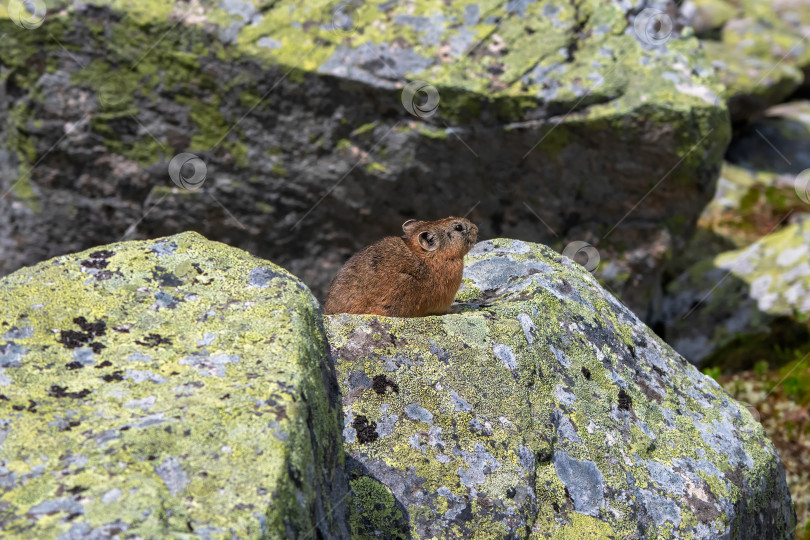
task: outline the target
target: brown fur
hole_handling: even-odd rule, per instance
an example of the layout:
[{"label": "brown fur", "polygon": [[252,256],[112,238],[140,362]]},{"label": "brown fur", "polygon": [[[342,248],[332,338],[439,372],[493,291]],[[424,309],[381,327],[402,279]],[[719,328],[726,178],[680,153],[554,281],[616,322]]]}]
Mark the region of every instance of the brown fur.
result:
[{"label": "brown fur", "polygon": [[[416,317],[446,312],[452,304],[461,282],[463,269],[463,258],[477,240],[478,228],[465,218],[449,217],[441,220],[427,222],[411,220],[403,224],[404,235],[400,237],[387,237],[360,251],[349,259],[332,281],[324,308],[326,314],[344,313],[361,314],[374,314],[399,317]],[[461,232],[455,229],[461,225]]]}]

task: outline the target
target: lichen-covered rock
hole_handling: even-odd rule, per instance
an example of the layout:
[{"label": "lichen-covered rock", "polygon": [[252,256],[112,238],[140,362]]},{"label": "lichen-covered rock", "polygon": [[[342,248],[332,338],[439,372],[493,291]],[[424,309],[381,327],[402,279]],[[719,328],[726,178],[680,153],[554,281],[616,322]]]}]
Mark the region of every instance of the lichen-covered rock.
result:
[{"label": "lichen-covered rock", "polygon": [[[114,0],[52,1],[42,26],[23,30],[0,13],[0,54],[7,69],[1,74],[0,174],[0,209],[0,272],[121,237],[154,237],[191,229],[274,260],[305,280],[320,297],[333,274],[353,251],[397,230],[405,219],[469,214],[484,236],[506,236],[565,244],[575,240],[597,243],[603,259],[615,265],[608,281],[642,316],[657,299],[665,261],[683,245],[703,203],[709,199],[731,133],[721,88],[695,36],[679,27],[675,1],[637,3],[596,0],[366,2],[238,0],[179,2]],[[176,187],[166,172],[171,159],[179,152],[196,153],[205,179],[196,192]],[[421,110],[423,92],[403,105],[403,87],[422,79],[440,100]]]},{"label": "lichen-covered rock", "polygon": [[691,26],[699,37],[703,37],[710,36],[721,28],[727,21],[740,16],[742,11],[740,7],[725,0],[686,0],[682,5],[681,10],[689,26]]},{"label": "lichen-covered rock", "polygon": [[[702,45],[725,87],[724,97],[728,101],[729,111],[732,121],[739,123],[743,123],[756,117],[769,107],[782,102],[800,86],[804,79],[803,72],[791,63],[778,63],[770,56],[762,57],[742,52],[739,47],[723,41],[704,40]],[[758,33],[748,27],[755,24],[749,20],[739,22],[735,21],[734,31],[738,33]],[[764,31],[760,28],[758,34]]]},{"label": "lichen-covered rock", "polygon": [[768,2],[757,0],[742,0],[741,4],[747,16],[764,21],[763,36],[746,35],[740,36],[740,44],[755,54],[770,54],[775,62],[784,61],[792,63],[801,69],[805,76],[803,84],[804,89],[810,88],[810,45],[807,41],[810,36],[810,0],[772,0]]},{"label": "lichen-covered rock", "polygon": [[[721,253],[748,246],[766,235],[798,221],[810,210],[810,206],[798,197],[796,189],[797,180],[796,176],[765,169],[761,170],[744,167],[725,162],[718,181],[714,197],[702,212],[693,236],[683,254],[672,261],[667,272],[676,277],[697,263],[713,258]],[[763,155],[762,151],[754,155]]]},{"label": "lichen-covered rock", "polygon": [[810,0],[746,0],[731,3],[720,0],[690,0],[683,9],[688,23],[695,26],[707,55],[716,69],[718,77],[726,87],[725,96],[728,101],[730,114],[733,121],[742,123],[758,116],[768,107],[780,103],[801,85],[810,86],[810,46],[806,41],[810,35]]},{"label": "lichen-covered rock", "polygon": [[[785,268],[779,249],[801,249],[803,224],[810,211],[810,101],[796,101],[772,107],[733,142],[729,149],[713,200],[703,209],[694,235],[683,255],[674,261],[668,270],[675,279],[667,287],[661,315],[655,319],[662,324],[667,341],[691,361],[706,365],[718,363],[728,370],[749,368],[763,355],[773,361],[777,360],[771,352],[778,345],[789,357],[791,349],[810,342],[803,314],[808,312],[803,295],[810,295],[810,287],[798,285],[806,277],[791,261]],[[773,310],[766,302],[760,306],[757,297],[776,293],[785,301]],[[765,273],[773,275],[774,281],[764,289],[754,285],[761,284]],[[761,239],[761,243],[750,251],[740,251]],[[746,262],[735,263],[744,252]],[[791,232],[779,232],[792,225]],[[795,264],[807,264],[800,257]]]},{"label": "lichen-covered rock", "polygon": [[699,262],[670,284],[669,293],[665,299],[665,335],[674,348],[691,361],[698,363],[713,355],[723,360],[723,367],[732,370],[750,368],[759,353],[778,347],[789,350],[810,344],[807,322],[810,311],[810,215],[804,214],[798,222],[766,236],[746,248],[720,254],[711,259]]},{"label": "lichen-covered rock", "polygon": [[748,410],[666,345],[580,266],[543,246],[509,239],[481,242],[468,254],[464,285],[457,296],[457,313],[419,319],[401,319],[362,315],[329,315],[326,324],[344,400],[344,437],[351,483],[350,524],[356,538],[775,538],[792,539],[795,517],[778,453]]},{"label": "lichen-covered rock", "polygon": [[117,243],[79,254],[59,257],[0,279],[0,526],[3,538],[69,540],[115,538],[243,538],[347,538],[343,498],[346,490],[340,438],[339,401],[333,371],[327,360],[323,329],[316,302],[301,282],[281,268],[236,249],[208,241],[193,232],[153,241]]}]

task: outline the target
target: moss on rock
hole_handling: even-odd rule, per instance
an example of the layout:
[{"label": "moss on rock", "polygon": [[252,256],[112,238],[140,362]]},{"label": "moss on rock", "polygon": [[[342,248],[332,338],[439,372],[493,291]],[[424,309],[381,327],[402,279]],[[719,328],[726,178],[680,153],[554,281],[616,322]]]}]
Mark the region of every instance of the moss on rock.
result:
[{"label": "moss on rock", "polygon": [[670,284],[665,304],[666,334],[673,346],[693,362],[701,362],[715,354],[724,370],[749,369],[764,354],[775,364],[792,359],[792,349],[810,350],[807,322],[810,312],[810,218],[805,213],[793,224],[763,237],[747,247],[722,253],[695,264]]},{"label": "moss on rock", "polygon": [[700,34],[705,51],[717,71],[718,78],[726,87],[725,96],[728,101],[732,120],[741,124],[758,116],[768,107],[779,103],[801,86],[810,86],[807,76],[810,72],[810,48],[806,43],[810,30],[810,2],[803,0],[788,2],[763,2],[759,0],[744,0],[740,2],[726,2],[722,0],[694,0],[688,9],[687,18]]},{"label": "moss on rock", "polygon": [[[0,230],[16,231],[0,253],[0,273],[122,237],[158,237],[187,228],[247,249],[287,266],[321,294],[346,253],[384,235],[410,217],[436,218],[470,209],[483,234],[565,242],[603,238],[598,249],[618,267],[609,285],[640,313],[655,300],[667,254],[679,250],[697,215],[696,202],[707,199],[731,132],[720,86],[695,35],[674,23],[660,40],[650,41],[657,20],[646,20],[638,7],[626,2],[580,1],[495,2],[419,0],[415,2],[241,1],[174,3],[97,0],[90,2],[48,2],[49,14],[40,28],[25,31],[0,13],[0,50],[15,111],[0,134],[0,168],[7,172],[3,192],[15,186],[0,210]],[[209,172],[194,209],[182,197],[168,196],[152,207],[154,188],[174,185],[166,173],[171,158],[182,151],[199,154]],[[441,96],[435,115],[409,114],[402,103],[402,87],[417,79],[432,85]],[[671,0],[650,8],[670,22],[678,22],[677,6]],[[105,164],[125,160],[139,170],[125,177]],[[266,227],[267,207],[281,219],[278,227]],[[101,193],[84,189],[89,184],[108,187]],[[653,180],[663,179],[661,189],[650,190]],[[525,201],[543,201],[527,212]],[[326,204],[311,205],[327,192]],[[385,219],[368,218],[371,209]]]},{"label": "moss on rock", "polygon": [[157,240],[118,243],[54,259],[0,279],[0,442],[0,523],[5,538],[44,538],[135,537],[278,538],[319,534],[328,537],[346,537],[341,503],[345,487],[334,374],[327,362],[323,330],[316,301],[302,283],[282,268],[191,232]]},{"label": "moss on rock", "polygon": [[[751,369],[756,362],[765,360],[776,366],[791,360],[795,351],[810,349],[807,321],[810,307],[806,300],[810,287],[806,280],[806,259],[810,254],[801,251],[810,210],[807,200],[807,183],[810,159],[807,143],[810,137],[810,101],[796,101],[772,107],[737,138],[729,148],[713,200],[703,209],[696,232],[683,256],[677,258],[669,270],[673,280],[668,286],[663,308],[665,336],[681,353],[694,362],[720,366],[722,370]],[[782,298],[772,304],[767,298]],[[791,259],[791,253],[800,255]]]},{"label": "moss on rock", "polygon": [[[489,537],[552,538],[612,537],[711,538],[744,534],[760,538],[790,538],[795,520],[778,454],[748,411],[666,345],[578,265],[541,245],[503,239],[479,243],[467,256],[464,282],[454,314],[406,320],[366,315],[328,315],[326,325],[344,401],[344,442],[353,464],[353,496],[349,504],[353,537],[362,538],[410,536],[425,538]],[[384,511],[391,521],[379,519]]]}]

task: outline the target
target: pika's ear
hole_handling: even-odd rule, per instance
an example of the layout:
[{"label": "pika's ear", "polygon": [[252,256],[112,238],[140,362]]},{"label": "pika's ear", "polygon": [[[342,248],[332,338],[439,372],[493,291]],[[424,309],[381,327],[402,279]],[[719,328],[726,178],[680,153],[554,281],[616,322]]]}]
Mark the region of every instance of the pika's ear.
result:
[{"label": "pika's ear", "polygon": [[408,234],[409,233],[418,225],[419,221],[415,219],[410,219],[403,223],[402,228],[404,233]]},{"label": "pika's ear", "polygon": [[425,231],[420,233],[418,237],[418,241],[423,250],[430,252],[435,250],[438,248],[438,244],[437,239],[435,234],[429,231]]}]

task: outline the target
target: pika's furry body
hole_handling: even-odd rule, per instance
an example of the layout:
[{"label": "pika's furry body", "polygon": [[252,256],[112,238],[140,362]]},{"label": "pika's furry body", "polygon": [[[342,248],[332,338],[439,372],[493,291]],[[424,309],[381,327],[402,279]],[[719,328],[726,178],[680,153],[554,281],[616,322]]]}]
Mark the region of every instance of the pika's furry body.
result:
[{"label": "pika's furry body", "polygon": [[352,256],[340,270],[330,285],[324,310],[326,314],[344,313],[361,314],[374,314],[398,317],[416,317],[446,312],[452,304],[461,282],[463,269],[463,258],[477,240],[478,228],[465,218],[449,217],[438,221],[424,221],[410,220],[403,223],[403,237],[386,237]]}]

